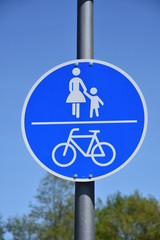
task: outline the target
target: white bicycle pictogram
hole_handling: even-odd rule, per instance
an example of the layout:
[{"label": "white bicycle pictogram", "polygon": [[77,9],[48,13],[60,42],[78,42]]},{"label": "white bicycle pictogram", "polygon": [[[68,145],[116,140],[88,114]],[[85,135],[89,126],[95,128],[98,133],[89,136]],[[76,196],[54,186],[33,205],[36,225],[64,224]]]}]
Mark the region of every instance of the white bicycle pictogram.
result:
[{"label": "white bicycle pictogram", "polygon": [[[79,128],[74,128],[70,131],[67,142],[63,142],[56,145],[54,148],[52,152],[52,158],[55,164],[61,167],[67,167],[73,164],[76,159],[77,154],[76,150],[80,151],[84,157],[91,157],[91,158],[96,165],[103,167],[110,165],[114,160],[116,156],[116,152],[115,149],[112,144],[111,144],[107,142],[100,142],[97,136],[97,133],[100,133],[100,130],[90,130],[88,131],[94,134],[82,135],[73,135],[73,132],[78,131],[79,131]],[[71,160],[69,162],[65,163],[61,163],[56,159],[55,154],[56,156],[56,151],[62,147],[63,157],[66,156],[68,148],[70,148],[73,156],[70,156]],[[76,143],[74,139],[81,139],[79,138],[83,139],[87,138],[91,138],[91,139],[90,143],[86,152]],[[103,157],[103,159],[106,155],[104,149],[105,145],[106,146],[110,149],[112,153],[110,159],[105,162],[100,162],[95,158]],[[97,152],[97,148],[100,153],[95,153]],[[94,142],[96,142],[95,146],[94,143]]]}]

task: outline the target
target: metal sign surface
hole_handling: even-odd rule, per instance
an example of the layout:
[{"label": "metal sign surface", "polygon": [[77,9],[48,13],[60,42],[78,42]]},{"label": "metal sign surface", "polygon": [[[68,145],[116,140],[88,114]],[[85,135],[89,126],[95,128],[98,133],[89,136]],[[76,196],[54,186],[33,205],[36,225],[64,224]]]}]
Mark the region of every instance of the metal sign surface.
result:
[{"label": "metal sign surface", "polygon": [[29,151],[35,160],[44,168],[49,172],[61,178],[76,181],[90,181],[100,179],[108,176],[118,171],[131,161],[138,151],[144,139],[147,127],[147,110],[144,98],[138,86],[129,75],[119,68],[109,63],[97,60],[76,60],[64,63],[50,70],[36,82],[29,92],[24,104],[21,123],[24,140]]}]

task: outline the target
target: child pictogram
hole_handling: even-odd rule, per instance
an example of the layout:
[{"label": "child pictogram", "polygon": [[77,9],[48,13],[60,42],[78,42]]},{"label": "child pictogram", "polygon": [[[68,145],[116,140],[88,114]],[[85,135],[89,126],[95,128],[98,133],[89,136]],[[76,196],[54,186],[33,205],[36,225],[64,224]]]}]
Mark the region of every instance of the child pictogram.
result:
[{"label": "child pictogram", "polygon": [[93,112],[95,111],[96,117],[99,117],[99,110],[97,110],[101,107],[100,106],[99,104],[104,105],[103,101],[98,97],[99,96],[95,94],[97,94],[97,88],[94,87],[90,89],[90,93],[92,94],[90,94],[86,92],[83,93],[90,99],[91,103],[90,104],[90,118],[94,117],[93,116]]}]

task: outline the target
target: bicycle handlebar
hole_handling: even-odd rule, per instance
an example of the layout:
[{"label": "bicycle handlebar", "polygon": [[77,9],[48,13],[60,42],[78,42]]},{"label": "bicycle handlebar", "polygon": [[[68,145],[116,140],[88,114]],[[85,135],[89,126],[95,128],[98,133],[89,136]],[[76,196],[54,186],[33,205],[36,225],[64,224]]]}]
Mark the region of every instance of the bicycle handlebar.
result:
[{"label": "bicycle handlebar", "polygon": [[79,131],[79,128],[73,128],[70,132],[71,135],[74,131]]}]

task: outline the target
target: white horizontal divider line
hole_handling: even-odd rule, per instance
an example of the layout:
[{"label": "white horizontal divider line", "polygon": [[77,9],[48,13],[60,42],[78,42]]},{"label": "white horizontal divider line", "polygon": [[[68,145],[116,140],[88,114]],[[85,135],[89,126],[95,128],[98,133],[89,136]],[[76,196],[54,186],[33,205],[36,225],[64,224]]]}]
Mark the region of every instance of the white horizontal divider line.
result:
[{"label": "white horizontal divider line", "polygon": [[106,121],[69,121],[53,122],[31,122],[31,125],[64,125],[79,124],[119,124],[132,123],[136,123],[139,121],[135,120],[110,120]]}]

